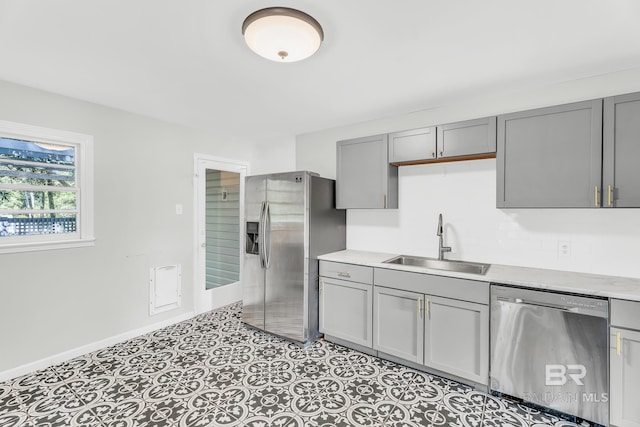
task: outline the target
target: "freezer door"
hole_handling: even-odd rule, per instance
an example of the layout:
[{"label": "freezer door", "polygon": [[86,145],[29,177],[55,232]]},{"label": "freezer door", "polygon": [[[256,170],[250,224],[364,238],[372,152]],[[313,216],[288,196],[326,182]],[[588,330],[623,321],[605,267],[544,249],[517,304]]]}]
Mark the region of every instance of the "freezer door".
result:
[{"label": "freezer door", "polygon": [[301,172],[276,174],[269,176],[267,183],[267,198],[268,206],[267,231],[268,235],[266,251],[268,267],[266,271],[265,288],[265,330],[290,339],[303,342],[307,342],[308,317],[305,269],[305,257],[309,255],[305,249],[307,200],[309,174]]},{"label": "freezer door", "polygon": [[[263,228],[261,211],[265,203],[266,195],[266,176],[248,176],[245,181],[245,222],[244,227],[245,239],[243,252],[244,256],[242,281],[243,285],[243,307],[242,314],[243,322],[260,329],[264,329],[264,270],[261,266],[261,258],[263,249],[260,244],[264,232]],[[256,237],[256,225],[258,234]]]}]

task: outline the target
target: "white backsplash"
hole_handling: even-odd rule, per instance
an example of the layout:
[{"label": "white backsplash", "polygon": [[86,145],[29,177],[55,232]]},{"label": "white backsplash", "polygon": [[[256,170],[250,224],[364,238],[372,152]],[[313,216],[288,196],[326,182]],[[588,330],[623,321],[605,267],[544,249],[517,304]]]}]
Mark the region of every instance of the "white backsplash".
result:
[{"label": "white backsplash", "polygon": [[446,245],[454,249],[444,257],[463,260],[640,278],[640,209],[496,209],[496,163],[494,159],[399,167],[399,210],[349,210],[347,216],[347,249],[399,253],[432,257],[437,256],[438,240],[436,233],[438,214],[443,214]]}]

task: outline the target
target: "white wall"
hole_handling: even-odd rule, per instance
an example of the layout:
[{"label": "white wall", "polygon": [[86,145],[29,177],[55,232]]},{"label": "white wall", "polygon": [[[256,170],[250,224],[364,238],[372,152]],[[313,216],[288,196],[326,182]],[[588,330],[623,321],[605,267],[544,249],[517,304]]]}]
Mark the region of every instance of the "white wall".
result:
[{"label": "white wall", "polygon": [[[431,256],[436,256],[438,241],[436,236],[437,214],[444,213],[446,243],[454,248],[449,258],[456,259],[634,277],[640,277],[640,265],[637,261],[640,245],[640,209],[624,209],[500,210],[495,208],[496,159],[401,167],[399,171],[399,210],[349,210],[347,217],[347,248],[354,249]],[[435,109],[301,135],[296,140],[296,168],[315,170],[328,177],[335,177],[335,144],[337,140],[445,123],[503,113],[636,91],[640,91],[640,68],[542,88],[527,88],[515,93],[508,93],[462,101]],[[559,256],[558,245],[569,243],[569,256]]]},{"label": "white wall", "polygon": [[276,138],[266,143],[263,142],[253,147],[251,153],[251,167],[249,171],[249,175],[257,175],[278,172],[285,172],[295,170],[295,139],[292,135],[288,137]]},{"label": "white wall", "polygon": [[[273,152],[244,140],[222,140],[216,135],[0,81],[0,119],[94,135],[95,153],[95,247],[39,252],[0,255],[0,372],[193,311],[194,226],[193,221],[193,152],[250,162],[252,174],[294,169],[294,142],[292,137],[276,146]],[[183,304],[181,308],[152,317],[148,316],[148,276],[150,267],[177,263],[182,264]],[[183,204],[184,214],[177,217],[174,210],[177,203]]]}]

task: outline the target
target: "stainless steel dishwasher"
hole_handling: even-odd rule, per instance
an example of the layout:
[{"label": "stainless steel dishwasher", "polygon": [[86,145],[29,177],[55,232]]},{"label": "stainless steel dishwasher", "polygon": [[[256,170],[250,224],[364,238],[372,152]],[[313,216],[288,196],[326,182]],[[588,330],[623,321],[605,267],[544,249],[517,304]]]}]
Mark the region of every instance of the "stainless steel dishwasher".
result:
[{"label": "stainless steel dishwasher", "polygon": [[608,300],[567,294],[531,290],[493,284],[491,288],[491,347],[490,388],[494,394],[505,395],[600,425],[608,425],[609,414],[608,391]]}]

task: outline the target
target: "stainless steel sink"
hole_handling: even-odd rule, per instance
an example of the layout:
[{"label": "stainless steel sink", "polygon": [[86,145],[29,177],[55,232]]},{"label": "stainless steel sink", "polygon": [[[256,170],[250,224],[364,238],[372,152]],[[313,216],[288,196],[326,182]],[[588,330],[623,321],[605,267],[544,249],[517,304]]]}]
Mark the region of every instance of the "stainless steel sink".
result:
[{"label": "stainless steel sink", "polygon": [[486,264],[470,262],[450,260],[440,260],[433,258],[419,257],[415,256],[399,255],[382,263],[392,264],[414,266],[433,269],[472,274],[484,275],[490,266],[490,264]]}]

